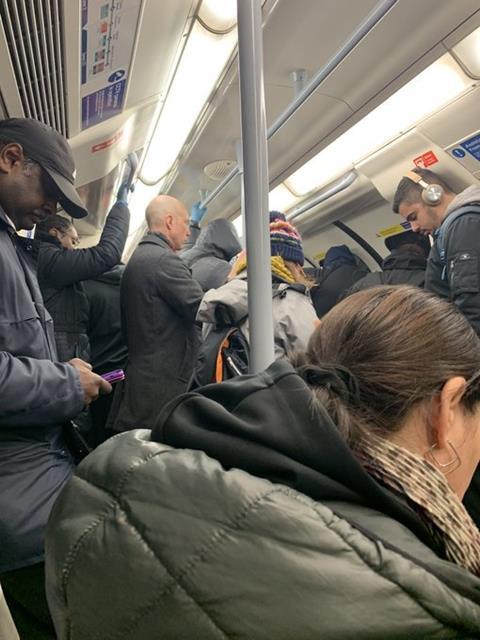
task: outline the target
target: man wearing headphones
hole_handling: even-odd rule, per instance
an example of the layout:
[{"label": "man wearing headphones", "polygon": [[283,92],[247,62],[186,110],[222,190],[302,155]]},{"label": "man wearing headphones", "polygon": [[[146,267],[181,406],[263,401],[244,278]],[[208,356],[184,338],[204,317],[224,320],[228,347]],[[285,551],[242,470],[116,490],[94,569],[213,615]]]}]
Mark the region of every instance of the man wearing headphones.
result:
[{"label": "man wearing headphones", "polygon": [[435,241],[428,259],[424,288],[454,302],[480,336],[480,187],[471,186],[457,195],[443,179],[431,170],[416,168],[405,175],[398,184],[393,203],[393,210],[409,222],[413,231],[424,235],[433,234]]}]

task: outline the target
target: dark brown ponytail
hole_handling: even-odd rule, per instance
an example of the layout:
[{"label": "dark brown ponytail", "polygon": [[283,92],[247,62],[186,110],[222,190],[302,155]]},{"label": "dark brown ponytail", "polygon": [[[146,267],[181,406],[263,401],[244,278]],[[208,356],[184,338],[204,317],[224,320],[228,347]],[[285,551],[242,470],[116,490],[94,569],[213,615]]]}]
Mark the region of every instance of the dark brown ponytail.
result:
[{"label": "dark brown ponytail", "polygon": [[463,376],[469,383],[462,400],[466,410],[472,410],[480,399],[480,342],[470,325],[453,305],[416,287],[404,286],[382,286],[355,293],[337,305],[324,317],[312,336],[306,354],[297,354],[291,360],[312,390],[317,401],[325,407],[349,443],[354,444],[365,431],[373,431],[384,437],[398,430],[409,412],[414,406],[435,396],[450,377]]}]

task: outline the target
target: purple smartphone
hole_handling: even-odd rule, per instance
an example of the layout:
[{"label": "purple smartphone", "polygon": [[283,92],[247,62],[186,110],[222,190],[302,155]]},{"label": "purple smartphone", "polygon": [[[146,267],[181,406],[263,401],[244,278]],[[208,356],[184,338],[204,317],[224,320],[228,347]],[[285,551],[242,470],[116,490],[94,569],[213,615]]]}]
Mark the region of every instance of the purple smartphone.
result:
[{"label": "purple smartphone", "polygon": [[118,370],[111,371],[101,375],[101,377],[111,384],[122,380],[125,378],[125,374],[123,370],[122,369],[118,369]]}]

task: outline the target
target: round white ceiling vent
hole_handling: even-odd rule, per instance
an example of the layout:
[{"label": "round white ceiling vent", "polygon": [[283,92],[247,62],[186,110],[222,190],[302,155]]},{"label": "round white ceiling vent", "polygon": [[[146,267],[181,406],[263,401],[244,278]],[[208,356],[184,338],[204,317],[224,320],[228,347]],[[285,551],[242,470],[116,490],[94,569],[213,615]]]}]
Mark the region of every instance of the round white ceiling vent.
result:
[{"label": "round white ceiling vent", "polygon": [[220,160],[207,164],[204,168],[204,172],[208,178],[216,181],[220,181],[224,179],[230,172],[237,163],[233,160]]}]

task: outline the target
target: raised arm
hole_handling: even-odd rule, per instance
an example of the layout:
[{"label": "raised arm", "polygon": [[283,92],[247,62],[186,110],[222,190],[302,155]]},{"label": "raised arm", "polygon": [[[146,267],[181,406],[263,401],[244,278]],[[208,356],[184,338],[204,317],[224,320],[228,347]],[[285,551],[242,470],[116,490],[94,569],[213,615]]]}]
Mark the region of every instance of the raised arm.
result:
[{"label": "raised arm", "polygon": [[75,282],[94,278],[109,270],[120,262],[127,237],[130,217],[128,206],[123,201],[117,201],[109,213],[101,236],[97,245],[90,248],[74,250],[62,249],[46,243],[41,246],[38,261],[38,275],[40,280],[46,281],[50,285],[56,287],[67,286]]}]

